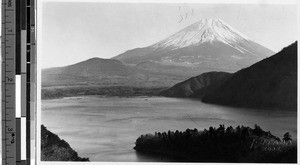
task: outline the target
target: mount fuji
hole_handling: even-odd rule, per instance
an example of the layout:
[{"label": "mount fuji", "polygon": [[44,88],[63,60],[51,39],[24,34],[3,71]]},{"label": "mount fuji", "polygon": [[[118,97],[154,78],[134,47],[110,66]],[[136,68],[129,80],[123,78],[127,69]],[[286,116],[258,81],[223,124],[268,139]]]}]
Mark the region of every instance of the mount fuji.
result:
[{"label": "mount fuji", "polygon": [[[243,68],[249,67],[253,64],[275,53],[270,50],[256,43],[244,35],[218,19],[203,19],[164,39],[147,47],[129,50],[111,59],[92,58],[72,65],[61,67],[42,69],[42,84],[45,96],[50,97],[68,93],[73,96],[76,93],[100,93],[106,90],[108,94],[113,93],[128,93],[135,95],[145,91],[152,92],[154,88],[167,88],[176,84],[189,78],[194,77],[206,72],[235,72]],[[209,75],[206,80],[214,80]],[[128,87],[133,88],[128,91]]]},{"label": "mount fuji", "polygon": [[178,75],[194,76],[204,72],[213,71],[217,71],[234,72],[238,70],[249,66],[275,53],[262,46],[236,30],[219,19],[203,19],[168,37],[154,44],[147,47],[129,50],[113,58],[121,61],[127,64],[133,65],[140,69],[158,72],[170,73]]}]

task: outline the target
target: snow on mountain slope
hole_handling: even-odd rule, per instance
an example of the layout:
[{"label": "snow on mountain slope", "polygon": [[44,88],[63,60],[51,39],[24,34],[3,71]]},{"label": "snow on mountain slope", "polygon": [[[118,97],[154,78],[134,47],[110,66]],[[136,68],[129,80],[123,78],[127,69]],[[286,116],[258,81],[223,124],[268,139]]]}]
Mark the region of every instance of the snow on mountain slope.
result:
[{"label": "snow on mountain slope", "polygon": [[129,50],[113,58],[122,61],[122,62],[136,66],[140,69],[154,72],[165,72],[175,74],[185,75],[189,74],[195,76],[204,72],[215,71],[233,72],[249,66],[265,58],[274,54],[274,52],[255,42],[219,19],[203,19],[195,23],[168,37],[154,44],[147,47]]},{"label": "snow on mountain slope", "polygon": [[166,48],[171,48],[172,50],[189,46],[195,46],[200,44],[206,42],[220,41],[234,48],[243,53],[246,51],[251,52],[238,44],[240,42],[246,42],[251,39],[246,36],[231,27],[219,19],[203,19],[199,21],[178,32],[163,40],[151,46],[157,49]]}]

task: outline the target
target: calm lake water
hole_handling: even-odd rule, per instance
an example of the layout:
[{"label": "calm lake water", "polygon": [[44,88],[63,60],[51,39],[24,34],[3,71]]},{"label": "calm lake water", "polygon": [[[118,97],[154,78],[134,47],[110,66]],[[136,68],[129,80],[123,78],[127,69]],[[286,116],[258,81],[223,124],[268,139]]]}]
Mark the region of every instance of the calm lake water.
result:
[{"label": "calm lake water", "polygon": [[297,130],[297,113],[280,110],[260,110],[240,108],[236,108],[206,104],[196,100],[171,98],[157,97],[140,97],[130,98],[85,96],[86,97],[72,97],[60,99],[46,100],[42,100],[42,123],[51,131],[69,143],[73,149],[77,151],[81,157],[89,157],[91,161],[173,161],[170,159],[161,160],[158,158],[146,155],[137,154],[133,149],[135,141],[141,134],[153,133],[156,131],[174,131],[179,130],[183,131],[189,128],[196,128],[199,130],[213,126],[217,127],[221,124],[236,126],[243,125],[253,127],[256,123],[266,131],[270,131],[275,135],[281,138],[285,132],[290,132],[294,140],[296,138]]}]

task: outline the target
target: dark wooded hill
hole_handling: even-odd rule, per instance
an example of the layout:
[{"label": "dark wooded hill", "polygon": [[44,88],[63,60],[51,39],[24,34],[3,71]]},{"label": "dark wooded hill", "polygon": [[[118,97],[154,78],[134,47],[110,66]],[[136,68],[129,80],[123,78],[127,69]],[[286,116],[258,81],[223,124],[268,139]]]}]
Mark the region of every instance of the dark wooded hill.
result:
[{"label": "dark wooded hill", "polygon": [[223,81],[231,76],[232,74],[224,72],[207,72],[195,77],[193,77],[187,80],[177,84],[167,89],[160,92],[159,94],[163,96],[170,97],[196,97],[200,98],[207,92],[202,89],[209,89],[206,87],[211,86],[216,86],[217,83],[220,83],[220,81]]},{"label": "dark wooded hill", "polygon": [[225,81],[203,97],[202,101],[206,103],[211,103],[227,105],[251,107],[256,108],[281,108],[297,110],[297,41],[274,55],[259,62],[247,68],[241,70],[233,74],[232,77]]}]

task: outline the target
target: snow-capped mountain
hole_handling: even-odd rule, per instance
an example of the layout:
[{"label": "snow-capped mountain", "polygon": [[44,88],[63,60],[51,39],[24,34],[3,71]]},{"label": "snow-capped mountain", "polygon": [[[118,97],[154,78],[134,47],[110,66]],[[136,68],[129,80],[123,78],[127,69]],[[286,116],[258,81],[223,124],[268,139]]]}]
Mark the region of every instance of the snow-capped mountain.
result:
[{"label": "snow-capped mountain", "polygon": [[129,50],[113,58],[123,61],[125,63],[133,65],[140,69],[157,72],[171,73],[174,74],[194,76],[198,75],[204,72],[213,71],[217,71],[234,72],[238,70],[249,66],[275,53],[253,41],[248,37],[247,37],[219,19],[203,19],[199,21],[164,39],[154,44],[147,47]]},{"label": "snow-capped mountain", "polygon": [[238,45],[238,42],[244,42],[250,40],[249,38],[231,27],[219,19],[204,19],[195,23],[167,38],[151,46],[155,48],[167,48],[176,49],[185,47],[190,46],[196,46],[205,42],[209,42],[211,43],[214,41],[220,41],[234,48],[243,53],[248,50]]},{"label": "snow-capped mountain", "polygon": [[164,39],[147,47],[129,50],[111,59],[103,59],[95,58],[72,65],[63,67],[47,69],[43,70],[43,86],[105,86],[128,86],[135,87],[139,86],[152,87],[169,87],[187,79],[201,74],[205,72],[217,71],[228,72],[232,73],[241,69],[249,66],[273,54],[270,50],[254,42],[250,39],[220,20],[216,19],[203,19]]}]

